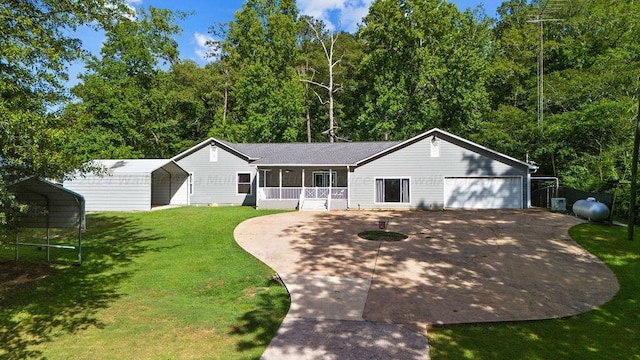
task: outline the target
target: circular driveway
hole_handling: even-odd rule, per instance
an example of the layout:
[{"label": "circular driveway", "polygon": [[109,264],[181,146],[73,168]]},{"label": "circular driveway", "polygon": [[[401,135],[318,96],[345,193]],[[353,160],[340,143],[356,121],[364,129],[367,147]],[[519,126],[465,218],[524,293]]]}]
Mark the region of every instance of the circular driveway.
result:
[{"label": "circular driveway", "polygon": [[[364,321],[376,323],[399,324],[423,334],[427,324],[445,324],[529,320],[562,317],[586,312],[610,300],[619,288],[613,272],[598,259],[571,240],[567,232],[578,220],[568,216],[533,209],[526,210],[386,211],[302,212],[285,213],[250,219],[239,225],[234,232],[238,244],[278,272],[291,294],[292,304],[284,326],[293,319],[312,319],[316,321]],[[377,229],[380,220],[388,222],[387,230],[408,234],[408,239],[395,242],[368,241],[357,237],[358,232]],[[418,344],[407,349],[421,353]]]}]

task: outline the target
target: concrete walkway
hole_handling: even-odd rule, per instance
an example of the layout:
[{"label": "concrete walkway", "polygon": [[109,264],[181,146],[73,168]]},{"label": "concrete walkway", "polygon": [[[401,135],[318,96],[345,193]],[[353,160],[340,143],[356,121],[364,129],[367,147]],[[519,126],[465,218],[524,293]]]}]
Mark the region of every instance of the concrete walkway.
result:
[{"label": "concrete walkway", "polygon": [[[618,284],[614,275],[605,265],[570,239],[566,231],[578,221],[572,218],[539,210],[492,211],[396,211],[374,212],[357,211],[320,213],[299,212],[279,214],[246,220],[235,229],[235,238],[239,245],[277,271],[291,294],[291,308],[277,334],[263,355],[263,359],[279,360],[313,358],[336,359],[428,359],[427,324],[444,324],[526,320],[562,317],[585,312],[608,301],[617,292]],[[388,230],[409,234],[409,239],[397,242],[366,241],[357,236],[358,232],[376,229],[379,220],[389,221]]]}]

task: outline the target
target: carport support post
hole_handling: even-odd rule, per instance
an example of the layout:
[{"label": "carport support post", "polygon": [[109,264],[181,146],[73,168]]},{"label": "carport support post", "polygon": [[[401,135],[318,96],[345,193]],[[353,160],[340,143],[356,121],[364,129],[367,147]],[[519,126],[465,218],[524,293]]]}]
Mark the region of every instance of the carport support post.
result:
[{"label": "carport support post", "polygon": [[82,227],[83,226],[79,225],[78,230],[78,265],[82,265]]},{"label": "carport support post", "polygon": [[50,229],[48,226],[46,231],[47,245],[47,262],[50,262]]},{"label": "carport support post", "polygon": [[636,214],[636,207],[637,185],[637,173],[640,142],[640,95],[638,98],[638,111],[636,124],[636,128],[634,140],[634,144],[632,162],[631,187],[631,191],[629,211],[628,232],[627,240],[632,241],[634,237],[634,229]]}]

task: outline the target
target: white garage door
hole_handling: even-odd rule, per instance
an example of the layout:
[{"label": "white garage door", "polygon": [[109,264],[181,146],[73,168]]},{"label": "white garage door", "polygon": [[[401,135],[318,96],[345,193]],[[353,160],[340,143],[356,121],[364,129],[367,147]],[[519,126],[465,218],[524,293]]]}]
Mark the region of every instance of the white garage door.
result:
[{"label": "white garage door", "polygon": [[462,208],[485,209],[512,208],[522,208],[522,177],[445,177],[444,182],[444,200],[446,208]]}]

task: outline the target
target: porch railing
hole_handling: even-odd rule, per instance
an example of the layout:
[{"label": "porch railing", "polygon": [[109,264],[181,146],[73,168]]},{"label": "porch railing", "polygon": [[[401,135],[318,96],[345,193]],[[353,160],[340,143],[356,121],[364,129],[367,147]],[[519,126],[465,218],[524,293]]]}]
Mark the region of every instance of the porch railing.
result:
[{"label": "porch railing", "polygon": [[303,192],[303,187],[260,187],[258,191],[260,199],[273,200],[296,200],[300,199],[302,194],[304,194],[303,198],[310,199],[327,199],[331,188],[331,198],[335,200],[346,200],[348,195],[348,188],[344,187],[334,187],[330,188],[326,187],[305,187]]},{"label": "porch railing", "polygon": [[261,195],[260,199],[267,199],[290,200],[295,200],[299,199],[302,189],[301,187],[264,187],[258,189]]}]

